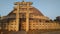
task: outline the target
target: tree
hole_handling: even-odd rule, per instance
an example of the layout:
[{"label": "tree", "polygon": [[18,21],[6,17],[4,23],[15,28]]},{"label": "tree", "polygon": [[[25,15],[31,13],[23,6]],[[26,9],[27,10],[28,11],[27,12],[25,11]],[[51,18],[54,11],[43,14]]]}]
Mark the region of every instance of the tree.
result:
[{"label": "tree", "polygon": [[0,14],[0,18],[1,20],[1,16]]}]

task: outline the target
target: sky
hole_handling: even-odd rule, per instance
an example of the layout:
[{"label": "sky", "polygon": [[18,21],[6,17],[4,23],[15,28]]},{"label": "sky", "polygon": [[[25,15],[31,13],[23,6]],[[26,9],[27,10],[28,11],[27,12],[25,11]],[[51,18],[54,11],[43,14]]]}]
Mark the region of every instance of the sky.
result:
[{"label": "sky", "polygon": [[[33,2],[32,6],[33,6],[42,12],[43,14],[51,19],[54,19],[58,16],[60,16],[60,0],[24,0],[27,2]],[[9,14],[14,8],[14,2],[22,2],[22,0],[0,0],[0,14],[1,16],[5,16]]]}]

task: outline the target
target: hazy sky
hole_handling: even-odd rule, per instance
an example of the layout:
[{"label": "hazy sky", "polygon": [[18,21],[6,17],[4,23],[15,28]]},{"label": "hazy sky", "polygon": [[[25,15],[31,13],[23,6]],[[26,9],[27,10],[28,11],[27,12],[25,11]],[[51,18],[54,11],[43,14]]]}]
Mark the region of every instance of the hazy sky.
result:
[{"label": "hazy sky", "polygon": [[[60,16],[60,0],[26,0],[24,1],[29,1],[33,2],[33,5],[31,6],[33,6],[40,10],[43,14],[51,19],[55,19],[56,16]],[[1,16],[5,16],[6,15],[13,10],[14,4],[14,2],[18,2],[17,1],[21,2],[23,0],[0,0],[0,12]]]}]

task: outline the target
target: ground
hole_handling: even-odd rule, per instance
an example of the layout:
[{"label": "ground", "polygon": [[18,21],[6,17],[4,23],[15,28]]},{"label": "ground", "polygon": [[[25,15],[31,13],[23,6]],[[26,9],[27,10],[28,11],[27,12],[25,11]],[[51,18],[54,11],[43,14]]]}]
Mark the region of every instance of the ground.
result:
[{"label": "ground", "polygon": [[13,31],[7,32],[9,31],[3,31],[5,32],[0,34],[60,34],[60,30],[32,30],[27,32],[25,31],[19,31],[17,32]]}]

